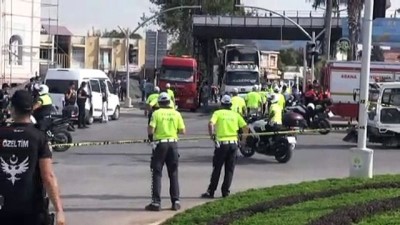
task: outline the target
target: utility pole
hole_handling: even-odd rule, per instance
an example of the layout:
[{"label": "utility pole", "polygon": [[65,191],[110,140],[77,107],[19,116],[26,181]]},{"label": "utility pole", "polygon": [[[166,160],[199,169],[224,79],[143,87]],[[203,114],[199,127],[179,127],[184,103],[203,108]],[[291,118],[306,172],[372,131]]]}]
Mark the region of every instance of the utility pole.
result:
[{"label": "utility pole", "polygon": [[[311,81],[314,82],[315,78],[315,57],[313,53],[311,60]],[[316,46],[316,40],[315,33],[313,30],[312,35],[312,39],[311,41],[314,45],[314,49]]]},{"label": "utility pole", "polygon": [[359,106],[359,116],[358,135],[358,139],[357,148],[351,150],[350,177],[361,177],[372,178],[373,174],[373,150],[367,148],[366,144],[367,140],[367,130],[369,86],[371,57],[372,33],[373,9],[374,0],[365,0],[365,9],[363,25],[362,32],[363,41],[362,42],[363,47],[362,52],[362,60],[360,85]]},{"label": "utility pole", "polygon": [[129,28],[125,29],[125,30],[118,26],[119,29],[124,33],[125,37],[125,57],[126,75],[126,94],[125,103],[125,107],[130,108],[132,107],[132,102],[130,96],[130,86],[129,61],[129,48],[130,32]]},{"label": "utility pole", "polygon": [[326,6],[327,4],[325,19],[325,25],[326,29],[325,34],[325,38],[324,53],[327,61],[330,60],[331,39],[332,20],[333,8],[333,0],[326,0]]}]

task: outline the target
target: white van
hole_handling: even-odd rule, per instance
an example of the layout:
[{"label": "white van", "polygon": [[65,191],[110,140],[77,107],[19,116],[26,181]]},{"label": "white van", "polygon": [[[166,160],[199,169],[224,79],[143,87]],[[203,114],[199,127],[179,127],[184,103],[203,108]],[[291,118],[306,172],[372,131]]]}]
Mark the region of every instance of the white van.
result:
[{"label": "white van", "polygon": [[113,86],[107,75],[102,70],[86,69],[77,69],[61,68],[57,69],[48,69],[44,82],[49,88],[49,93],[53,101],[53,105],[58,107],[58,114],[61,114],[65,103],[64,96],[65,93],[68,89],[71,82],[74,82],[76,89],[78,89],[83,81],[87,83],[86,92],[92,96],[86,103],[86,113],[87,121],[90,125],[96,119],[101,119],[102,113],[102,92],[100,82],[104,82],[107,88],[108,98],[108,106],[107,108],[108,116],[115,120],[119,119],[120,113],[120,106],[119,97],[114,92]]}]

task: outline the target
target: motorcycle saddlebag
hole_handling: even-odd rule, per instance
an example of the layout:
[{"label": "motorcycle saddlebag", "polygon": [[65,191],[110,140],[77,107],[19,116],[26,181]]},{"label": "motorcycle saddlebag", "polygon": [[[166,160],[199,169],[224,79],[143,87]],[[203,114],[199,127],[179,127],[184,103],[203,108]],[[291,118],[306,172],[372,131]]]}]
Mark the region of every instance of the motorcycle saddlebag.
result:
[{"label": "motorcycle saddlebag", "polygon": [[298,127],[302,126],[305,122],[305,121],[304,117],[297,113],[291,111],[286,113],[283,116],[283,121],[282,121],[284,126],[287,127]]}]

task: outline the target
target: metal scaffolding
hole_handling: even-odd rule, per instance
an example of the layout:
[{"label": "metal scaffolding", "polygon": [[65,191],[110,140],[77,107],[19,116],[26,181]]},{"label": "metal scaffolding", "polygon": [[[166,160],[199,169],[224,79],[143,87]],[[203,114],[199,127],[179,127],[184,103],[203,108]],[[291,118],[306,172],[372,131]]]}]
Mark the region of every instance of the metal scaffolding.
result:
[{"label": "metal scaffolding", "polygon": [[[19,83],[22,80],[16,80],[15,75],[17,74],[25,76],[27,70],[31,74],[26,74],[26,76],[33,75],[36,73],[40,63],[40,45],[34,37],[42,33],[42,26],[45,20],[48,24],[58,28],[58,10],[59,0],[0,0],[0,44],[1,48],[0,61],[1,61],[0,66],[1,82]],[[30,32],[30,38],[22,38]],[[29,57],[25,57],[27,52],[29,53]],[[42,25],[38,27],[38,22]],[[26,72],[17,72],[22,70]]]},{"label": "metal scaffolding", "polygon": [[[46,64],[40,64],[40,71],[41,69],[40,75],[44,72],[41,70],[47,70],[47,69],[55,66],[55,56],[58,55],[59,39],[59,35],[57,35],[59,32],[59,0],[41,0],[42,12],[42,17],[41,19],[42,23],[42,27],[47,25],[47,31],[50,36],[52,41],[51,44],[51,48],[47,49],[47,54],[50,58],[48,60]],[[46,34],[44,28],[40,34]],[[41,49],[45,51],[46,49]]]}]

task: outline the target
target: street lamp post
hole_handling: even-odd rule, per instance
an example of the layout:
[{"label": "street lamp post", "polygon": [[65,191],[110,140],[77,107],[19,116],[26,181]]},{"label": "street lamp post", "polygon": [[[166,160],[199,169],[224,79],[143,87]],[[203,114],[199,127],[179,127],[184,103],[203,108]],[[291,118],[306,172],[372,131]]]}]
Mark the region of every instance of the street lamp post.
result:
[{"label": "street lamp post", "polygon": [[[262,10],[279,16],[289,21],[290,22],[300,30],[301,30],[304,35],[313,43],[316,43],[316,41],[325,31],[326,33],[326,29],[323,29],[316,37],[314,31],[312,35],[311,35],[300,25],[289,17],[283,14],[279,13],[275,11],[260,7],[254,6],[240,5],[236,5],[236,7],[241,8],[246,8],[258,10]],[[307,69],[306,67],[307,63],[305,61],[304,65],[305,65],[303,79],[303,91],[305,90],[306,86],[306,73]],[[307,55],[306,46],[304,49],[304,61],[305,59],[306,60],[306,53]],[[314,78],[315,77],[313,73],[314,72],[312,69],[311,74],[312,78]],[[314,67],[314,65],[311,66]]]},{"label": "street lamp post", "polygon": [[371,56],[372,34],[373,8],[373,0],[365,0],[365,11],[362,31],[363,33],[363,39],[362,43],[363,47],[362,52],[363,52],[362,59],[360,86],[359,105],[359,114],[358,137],[357,148],[351,150],[350,176],[355,177],[365,177],[372,178],[373,174],[373,149],[368,149],[366,145],[367,139],[368,97],[369,87]]},{"label": "street lamp post", "polygon": [[125,107],[130,108],[132,107],[132,104],[130,96],[130,80],[129,55],[129,42],[131,33],[128,28],[124,30],[119,26],[117,27],[124,33],[125,37],[125,57],[126,75],[126,94],[125,103]]},{"label": "street lamp post", "polygon": [[129,88],[130,88],[129,67],[129,43],[130,35],[135,33],[141,28],[145,25],[152,20],[165,13],[168,12],[176,10],[185,9],[199,9],[202,7],[200,6],[178,6],[176,7],[172,7],[161,11],[144,20],[143,22],[139,23],[139,24],[136,28],[131,31],[128,29],[124,30],[119,25],[118,28],[124,33],[126,41],[126,51],[125,49],[126,54],[126,58],[125,60],[127,77],[126,78],[126,89],[127,87],[125,106],[129,108],[132,107]]}]

